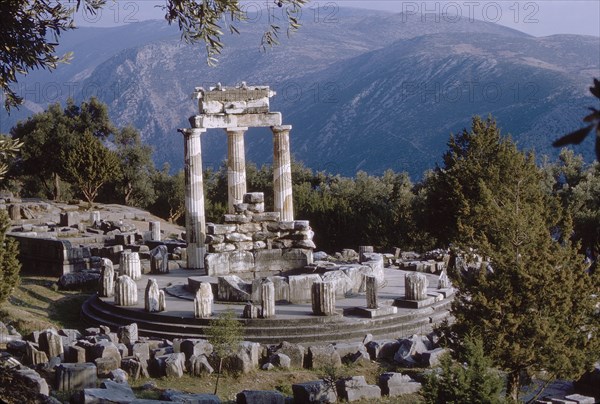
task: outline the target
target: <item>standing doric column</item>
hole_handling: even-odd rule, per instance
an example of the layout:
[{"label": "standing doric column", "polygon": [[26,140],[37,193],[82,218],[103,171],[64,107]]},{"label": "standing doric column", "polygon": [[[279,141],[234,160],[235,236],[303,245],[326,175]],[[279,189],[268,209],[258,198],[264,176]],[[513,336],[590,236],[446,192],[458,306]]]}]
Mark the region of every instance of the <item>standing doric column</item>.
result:
[{"label": "standing doric column", "polygon": [[273,167],[274,199],[274,210],[280,213],[280,221],[293,221],[293,204],[291,166],[289,134],[292,127],[291,125],[272,126],[274,145]]},{"label": "standing doric column", "polygon": [[244,127],[238,128],[226,128],[228,147],[228,163],[227,167],[228,181],[228,212],[231,214],[235,213],[234,208],[234,204],[243,202],[243,196],[246,192],[246,180],[245,157],[244,135],[248,128]]},{"label": "standing doric column", "polygon": [[197,128],[179,130],[184,136],[185,176],[185,207],[186,229],[187,255],[187,269],[204,269],[204,262],[206,230],[203,187],[201,144],[201,135],[207,129]]}]

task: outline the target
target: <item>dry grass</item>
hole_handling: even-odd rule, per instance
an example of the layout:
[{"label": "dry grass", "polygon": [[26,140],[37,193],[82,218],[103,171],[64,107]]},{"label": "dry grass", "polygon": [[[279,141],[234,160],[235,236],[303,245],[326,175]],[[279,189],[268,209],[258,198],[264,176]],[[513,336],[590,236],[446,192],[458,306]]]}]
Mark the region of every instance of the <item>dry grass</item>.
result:
[{"label": "dry grass", "polygon": [[0,321],[14,326],[24,335],[32,331],[44,329],[49,327],[62,328],[83,328],[79,315],[81,305],[90,295],[72,291],[59,291],[56,287],[56,278],[48,277],[22,277],[20,285],[15,289],[7,301],[0,306]]},{"label": "dry grass", "polygon": [[[237,393],[245,389],[256,390],[277,390],[288,396],[292,395],[292,384],[315,380],[325,377],[327,372],[323,370],[294,369],[290,370],[279,370],[265,371],[257,370],[248,374],[235,375],[227,374],[221,377],[217,394],[223,402],[235,402]],[[180,378],[141,379],[130,382],[138,398],[158,399],[161,390],[172,389],[192,393],[204,393],[213,394],[217,375],[213,374],[209,376],[197,377],[186,375]],[[363,375],[369,384],[376,384],[377,377],[383,371],[377,363],[372,363],[355,366],[344,366],[337,371],[337,376],[342,377]],[[424,402],[419,394],[411,394],[393,398],[383,397],[376,403],[397,404],[416,404]],[[151,380],[157,385],[155,390],[142,390],[140,387]],[[373,403],[373,400],[362,400],[356,402],[362,404]]]}]

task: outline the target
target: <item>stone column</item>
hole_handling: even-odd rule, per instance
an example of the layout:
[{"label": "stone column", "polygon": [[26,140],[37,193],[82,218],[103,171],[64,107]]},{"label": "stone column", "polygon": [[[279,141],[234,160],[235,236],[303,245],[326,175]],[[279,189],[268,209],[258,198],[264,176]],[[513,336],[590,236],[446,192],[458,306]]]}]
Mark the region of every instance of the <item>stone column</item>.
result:
[{"label": "stone column", "polygon": [[138,299],[137,290],[137,286],[133,280],[127,275],[123,275],[118,277],[115,283],[115,304],[119,306],[132,306],[137,304]]},{"label": "stone column", "polygon": [[427,291],[428,283],[427,278],[424,274],[418,273],[411,273],[405,275],[405,300],[423,300],[427,298]]},{"label": "stone column", "polygon": [[134,252],[126,251],[121,253],[120,264],[120,275],[126,275],[135,281],[141,279],[141,264],[138,252]]},{"label": "stone column", "polygon": [[363,263],[363,262],[367,261],[366,254],[369,254],[374,252],[374,250],[373,246],[359,246],[359,263]]},{"label": "stone column", "polygon": [[214,298],[211,287],[210,283],[205,282],[201,282],[198,290],[196,293],[194,301],[194,306],[195,318],[210,318],[212,314],[212,306]]},{"label": "stone column", "polygon": [[166,300],[164,290],[160,290],[159,293],[159,300],[158,298],[159,304],[159,311],[166,311]]},{"label": "stone column", "polygon": [[156,274],[164,274],[169,273],[168,258],[168,250],[166,245],[159,245],[150,251],[150,263],[151,273]]},{"label": "stone column", "polygon": [[206,228],[203,187],[201,144],[201,135],[207,129],[195,128],[189,129],[180,129],[184,136],[185,174],[185,182],[186,186],[185,193],[186,240],[187,244],[187,269],[204,269],[204,264]]},{"label": "stone column", "polygon": [[228,180],[228,212],[231,214],[235,213],[234,204],[242,203],[244,194],[246,193],[246,179],[245,154],[244,135],[248,128],[245,127],[241,128],[227,128],[228,160],[227,170]]},{"label": "stone column", "polygon": [[149,230],[151,234],[151,240],[154,241],[160,241],[161,239],[160,221],[152,221],[150,222],[149,223]]},{"label": "stone column", "polygon": [[438,279],[438,289],[446,289],[450,287],[451,286],[450,281],[445,270],[443,270],[440,275]]},{"label": "stone column", "polygon": [[91,212],[90,213],[90,221],[92,224],[92,225],[96,223],[101,221],[100,212],[98,211],[93,211]]},{"label": "stone column", "polygon": [[145,291],[145,311],[150,312],[157,312],[161,311],[159,302],[160,290],[158,285],[156,279],[149,278]]},{"label": "stone column", "polygon": [[378,309],[377,294],[377,279],[375,276],[365,275],[366,287],[366,291],[367,309]]},{"label": "stone column", "polygon": [[101,275],[99,281],[99,288],[98,293],[100,297],[112,297],[114,294],[114,271],[113,264],[111,260],[107,258],[101,258]]},{"label": "stone column", "polygon": [[312,284],[311,292],[312,302],[312,308],[313,314],[329,316],[335,314],[335,291],[334,284],[330,282],[316,282]]},{"label": "stone column", "polygon": [[275,316],[275,291],[274,284],[271,280],[266,280],[261,283],[260,287],[261,301],[261,318],[270,318]]},{"label": "stone column", "polygon": [[271,127],[273,134],[274,145],[273,168],[274,200],[274,212],[280,212],[280,221],[293,221],[293,202],[292,187],[291,164],[290,148],[289,133],[291,129],[291,125],[284,125],[280,126],[275,126]]}]

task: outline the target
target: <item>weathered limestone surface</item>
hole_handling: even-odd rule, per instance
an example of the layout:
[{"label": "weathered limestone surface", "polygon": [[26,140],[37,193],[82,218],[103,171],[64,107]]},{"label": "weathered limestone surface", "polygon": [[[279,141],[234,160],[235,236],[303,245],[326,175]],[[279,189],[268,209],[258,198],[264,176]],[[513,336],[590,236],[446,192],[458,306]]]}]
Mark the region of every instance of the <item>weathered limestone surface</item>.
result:
[{"label": "weathered limestone surface", "polygon": [[363,399],[376,400],[381,397],[381,390],[379,386],[373,385],[368,385],[364,376],[353,376],[355,377],[346,378],[338,381],[336,384],[339,396],[345,399],[349,402],[357,401]]},{"label": "weathered limestone surface", "polygon": [[185,163],[184,165],[186,189],[185,195],[187,258],[187,267],[190,269],[204,269],[205,240],[206,236],[206,227],[204,203],[201,145],[201,134],[207,130],[201,127],[197,128],[180,130],[184,136],[184,147]]},{"label": "weathered limestone surface", "polygon": [[195,296],[194,303],[194,312],[196,318],[210,318],[212,315],[212,307],[214,298],[211,287],[210,283],[202,282]]},{"label": "weathered limestone surface", "polygon": [[38,350],[38,345],[27,341],[26,349],[25,362],[26,364],[34,366],[39,364],[48,363],[48,356],[44,351]]},{"label": "weathered limestone surface", "polygon": [[132,402],[136,398],[134,393],[130,386],[126,384],[121,384],[110,380],[107,380],[102,383],[100,388],[91,388],[82,390],[78,392],[73,396],[74,402],[81,403],[127,403]]},{"label": "weathered limestone surface", "polygon": [[447,274],[445,270],[443,270],[440,275],[438,279],[438,289],[446,289],[450,287],[451,286],[450,281]]},{"label": "weathered limestone surface", "polygon": [[168,254],[168,249],[166,245],[159,245],[150,251],[150,263],[151,273],[156,274],[164,274],[169,273]]},{"label": "weathered limestone surface", "polygon": [[244,307],[243,313],[242,314],[242,318],[253,319],[255,319],[259,317],[259,307],[256,306],[252,303],[247,303]]},{"label": "weathered limestone surface", "polygon": [[43,331],[39,335],[39,349],[47,353],[48,358],[51,358],[60,356],[64,353],[63,342],[62,338],[55,329],[48,329]]},{"label": "weathered limestone surface", "polygon": [[244,135],[248,128],[226,128],[228,149],[227,175],[228,181],[228,212],[231,214],[235,213],[234,205],[242,203],[244,194],[246,193],[246,180]]},{"label": "weathered limestone surface", "polygon": [[290,358],[290,366],[294,368],[303,368],[304,361],[305,347],[299,344],[294,344],[284,341],[279,344],[269,348],[269,354],[272,355],[278,353],[284,354]]},{"label": "weathered limestone surface", "polygon": [[55,384],[55,388],[60,391],[77,390],[96,387],[97,379],[97,372],[96,365],[92,363],[61,363],[56,369]]},{"label": "weathered limestone surface", "polygon": [[194,128],[201,128],[205,129],[218,128],[255,127],[269,127],[281,125],[282,121],[282,117],[280,112],[270,112],[266,113],[249,114],[209,115],[197,115],[191,118],[191,122]]},{"label": "weathered limestone surface", "polygon": [[141,279],[141,264],[139,254],[135,252],[124,251],[121,255],[120,266],[120,274],[128,276],[135,281]]},{"label": "weathered limestone surface", "polygon": [[408,300],[423,300],[427,298],[427,292],[428,282],[426,276],[420,273],[411,273],[405,275],[405,298]]},{"label": "weathered limestone surface", "polygon": [[365,277],[366,286],[366,290],[367,308],[370,309],[378,309],[377,294],[377,280],[375,276],[370,275]]},{"label": "weathered limestone surface", "polygon": [[261,294],[261,318],[271,318],[275,316],[275,290],[274,283],[268,279],[262,281],[260,286]]},{"label": "weathered limestone surface", "polygon": [[132,323],[125,326],[119,327],[118,334],[119,339],[122,343],[127,345],[131,345],[138,341],[139,337],[138,336],[138,328],[137,323]]},{"label": "weathered limestone surface", "polygon": [[41,377],[39,373],[32,369],[26,368],[15,370],[15,379],[20,379],[32,389],[36,393],[44,395],[49,397],[49,388],[47,383],[45,379]]},{"label": "weathered limestone surface", "polygon": [[405,394],[410,394],[418,392],[421,388],[421,384],[413,380],[410,376],[399,373],[391,372],[386,372],[380,375],[378,383],[381,389],[381,394],[388,396],[393,397]]},{"label": "weathered limestone surface", "polygon": [[122,275],[117,278],[115,285],[115,304],[121,306],[132,306],[137,304],[138,300],[137,286],[133,279],[126,275]]},{"label": "weathered limestone surface", "polygon": [[260,344],[255,342],[243,341],[240,344],[236,352],[232,355],[224,359],[224,367],[231,371],[244,373],[245,374],[257,369],[259,364],[260,350]]},{"label": "weathered limestone surface", "polygon": [[241,392],[236,394],[236,404],[262,404],[266,403],[273,404],[285,404],[286,402],[285,396],[279,391],[253,390],[244,390]]},{"label": "weathered limestone surface", "polygon": [[114,294],[114,271],[113,264],[111,260],[107,258],[101,258],[101,274],[99,284],[99,289],[98,293],[100,297],[112,297]]},{"label": "weathered limestone surface", "polygon": [[148,281],[145,291],[145,310],[148,312],[161,312],[160,299],[160,290],[156,279],[150,278]]},{"label": "weathered limestone surface", "polygon": [[424,353],[428,351],[430,347],[428,346],[429,342],[424,340],[420,335],[414,335],[409,338],[401,340],[399,347],[394,356],[394,361],[406,367],[413,367],[418,365],[420,356]]},{"label": "weathered limestone surface", "polygon": [[369,254],[374,252],[374,250],[373,246],[359,246],[359,252],[358,250],[359,258],[359,263],[362,263],[368,260],[366,254]]},{"label": "weathered limestone surface", "polygon": [[301,403],[333,403],[337,401],[337,394],[333,385],[322,380],[318,380],[316,381],[312,381],[301,383],[293,384],[292,389],[294,398],[294,402]]},{"label": "weathered limestone surface", "polygon": [[329,316],[335,314],[335,291],[332,283],[328,282],[314,282],[311,287],[312,295],[312,310],[315,315],[322,315]]},{"label": "weathered limestone surface", "polygon": [[211,375],[214,371],[213,367],[210,364],[206,356],[204,355],[193,355],[188,359],[186,363],[187,369],[189,373],[195,376],[201,376],[205,374]]},{"label": "weathered limestone surface", "polygon": [[150,239],[153,241],[160,241],[161,239],[161,234],[160,221],[150,221],[149,224],[149,230],[151,235]]},{"label": "weathered limestone surface", "polygon": [[273,143],[274,147],[273,164],[274,204],[274,210],[281,213],[281,221],[293,221],[293,215],[292,183],[291,172],[291,163],[290,150],[289,133],[291,129],[291,125],[285,125],[281,126],[274,126],[271,128],[273,133]]},{"label": "weathered limestone surface", "polygon": [[304,275],[296,275],[288,277],[289,287],[289,301],[292,303],[303,303],[307,302],[312,301],[312,285],[316,282],[321,282],[321,277],[317,274],[308,274]]},{"label": "weathered limestone surface", "polygon": [[251,300],[251,283],[246,282],[237,276],[235,275],[230,275],[226,276],[218,277],[218,300],[245,302]]},{"label": "weathered limestone surface", "polygon": [[333,270],[324,273],[321,277],[324,282],[328,282],[333,283],[335,292],[337,298],[344,298],[347,293],[352,291],[353,287],[353,282],[351,278],[344,272],[340,270]]},{"label": "weathered limestone surface", "polygon": [[243,203],[235,204],[234,208],[237,213],[224,215],[225,224],[208,224],[207,229],[207,239],[208,253],[205,258],[205,263],[208,275],[215,276],[231,274],[259,274],[263,276],[278,274],[284,271],[301,268],[312,263],[313,233],[309,226],[307,221],[278,221],[279,213],[269,212],[263,212],[264,206],[264,197],[262,193],[247,193]]},{"label": "weathered limestone surface", "polygon": [[340,355],[335,349],[333,345],[329,344],[330,345],[309,346],[308,351],[307,359],[309,368],[315,369],[329,366],[336,367],[341,367],[342,364]]}]

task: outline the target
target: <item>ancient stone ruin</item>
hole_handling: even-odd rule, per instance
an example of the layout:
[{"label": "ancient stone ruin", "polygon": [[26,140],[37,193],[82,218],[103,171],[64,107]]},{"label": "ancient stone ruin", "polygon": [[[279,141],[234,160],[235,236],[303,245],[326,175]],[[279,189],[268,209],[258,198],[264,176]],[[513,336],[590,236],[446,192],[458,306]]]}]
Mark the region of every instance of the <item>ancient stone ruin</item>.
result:
[{"label": "ancient stone ruin", "polygon": [[[256,226],[245,226],[250,232],[259,233],[258,227],[267,231],[265,224],[269,222],[284,223],[281,227],[294,227],[289,133],[292,126],[282,124],[281,113],[269,111],[269,98],[276,94],[266,86],[248,86],[244,83],[238,87],[212,87],[207,90],[200,87],[196,88],[195,95],[198,100],[199,114],[190,118],[191,128],[179,130],[184,136],[186,194],[185,198],[186,220],[187,266],[191,269],[204,269],[207,275],[214,275],[231,265],[210,264],[214,261],[228,261],[229,255],[212,258],[207,258],[209,265],[205,265],[206,222],[204,208],[201,144],[201,134],[210,129],[224,129],[227,135],[228,153],[228,212],[230,216],[226,216],[226,223],[230,224],[229,228],[213,229],[211,236],[222,236],[229,235],[229,239],[223,240],[219,237],[211,237],[210,242],[214,254],[225,254],[229,251],[247,251],[267,248],[266,239],[259,237],[255,240],[240,235],[238,225],[251,224]],[[244,135],[249,127],[270,127],[273,134],[274,156],[273,154],[274,212],[270,214],[264,212],[264,200],[255,194],[247,194],[246,183]],[[242,261],[234,262],[245,271],[252,271],[254,267],[249,256],[242,255]]]},{"label": "ancient stone ruin", "polygon": [[[124,207],[98,208],[92,212],[83,212],[78,206],[42,204],[6,200],[20,221],[9,235],[21,240],[21,254],[29,268],[40,268],[51,261],[63,284],[93,284],[99,292],[82,306],[82,317],[90,323],[106,325],[114,329],[138,322],[140,335],[159,337],[177,335],[193,338],[204,338],[213,318],[230,309],[245,328],[245,336],[249,341],[266,343],[318,341],[323,343],[360,338],[371,330],[381,336],[426,332],[447,317],[453,290],[443,272],[448,262],[447,251],[435,251],[422,256],[398,250],[388,254],[376,252],[372,245],[358,246],[358,252],[348,248],[332,256],[315,250],[310,222],[294,217],[292,199],[289,126],[282,125],[281,114],[269,110],[269,99],[276,94],[267,87],[243,85],[236,87],[197,88],[198,113],[190,118],[191,128],[183,129],[186,182],[185,212],[186,216],[185,241],[180,230],[143,212]],[[205,223],[200,136],[209,129],[225,129],[228,147],[228,210],[221,223]],[[246,189],[244,137],[249,127],[270,127],[273,137],[274,169],[274,207],[265,206],[265,194]],[[43,210],[46,218],[43,225],[35,222],[37,213]],[[175,359],[168,369],[178,374],[178,363]]]}]

